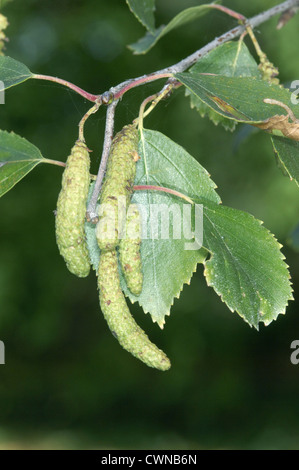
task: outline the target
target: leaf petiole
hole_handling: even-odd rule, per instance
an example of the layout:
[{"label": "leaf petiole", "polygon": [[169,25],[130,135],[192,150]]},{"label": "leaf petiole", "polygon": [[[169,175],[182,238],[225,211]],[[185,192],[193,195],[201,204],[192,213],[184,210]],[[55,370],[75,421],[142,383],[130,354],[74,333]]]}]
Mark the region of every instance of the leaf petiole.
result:
[{"label": "leaf petiole", "polygon": [[68,81],[60,78],[46,75],[38,74],[32,74],[31,78],[50,81],[60,84],[67,87],[71,89],[85,98],[90,101],[95,102],[101,98],[101,95],[95,95],[88,92]]},{"label": "leaf petiole", "polygon": [[193,205],[194,201],[186,195],[175,190],[168,188],[160,186],[148,185],[137,185],[133,187],[134,191],[149,191],[151,190],[163,192],[170,194],[171,194],[185,200],[191,204]]}]

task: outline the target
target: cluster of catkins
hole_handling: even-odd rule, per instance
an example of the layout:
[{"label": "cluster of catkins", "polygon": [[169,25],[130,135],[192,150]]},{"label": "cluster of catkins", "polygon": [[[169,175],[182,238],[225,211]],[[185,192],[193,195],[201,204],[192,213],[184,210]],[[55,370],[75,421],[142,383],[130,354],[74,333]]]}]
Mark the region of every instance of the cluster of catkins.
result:
[{"label": "cluster of catkins", "polygon": [[[162,370],[170,369],[170,362],[165,353],[150,341],[148,337],[135,321],[130,312],[120,285],[119,262],[130,292],[137,296],[141,294],[143,281],[140,251],[141,238],[140,233],[140,214],[136,205],[130,204],[136,171],[136,163],[138,159],[138,131],[134,125],[126,125],[113,139],[109,156],[107,170],[100,196],[99,217],[96,229],[96,235],[100,251],[100,260],[97,274],[100,304],[101,309],[111,331],[123,348],[149,366]],[[56,217],[56,239],[59,250],[71,272],[80,277],[86,277],[90,270],[90,261],[84,229],[87,200],[90,182],[90,159],[88,150],[84,142],[77,141],[68,158],[62,179],[62,188],[58,198]]]}]

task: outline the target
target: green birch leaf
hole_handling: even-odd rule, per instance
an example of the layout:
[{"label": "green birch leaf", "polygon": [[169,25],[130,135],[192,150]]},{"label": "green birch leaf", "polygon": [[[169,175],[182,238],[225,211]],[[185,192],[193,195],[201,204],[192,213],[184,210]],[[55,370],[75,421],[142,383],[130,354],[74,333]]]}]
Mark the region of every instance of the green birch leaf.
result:
[{"label": "green birch leaf", "polygon": [[155,28],[155,20],[154,16],[155,6],[155,0],[126,0],[127,3],[131,11],[146,29],[154,34]]},{"label": "green birch leaf", "polygon": [[208,285],[212,287],[232,311],[236,311],[246,322],[258,329],[259,323],[262,322],[267,325],[276,319],[278,315],[284,313],[289,300],[293,299],[288,267],[284,261],[284,257],[280,250],[281,246],[270,232],[262,226],[262,222],[256,219],[250,214],[231,208],[220,205],[198,198],[197,202],[201,202],[205,205],[203,211],[204,241],[203,245],[211,254],[210,258],[206,260],[204,273]]},{"label": "green birch leaf", "polygon": [[294,141],[284,137],[272,136],[272,141],[273,147],[279,163],[284,173],[289,176],[291,180],[295,180],[296,184],[299,186],[299,141]]},{"label": "green birch leaf", "polygon": [[[265,104],[264,99],[276,100],[285,105],[293,112],[297,119],[299,115],[298,107],[292,103],[291,99],[292,95],[289,90],[278,85],[274,85],[259,79],[248,77],[230,77],[215,75],[204,75],[196,73],[181,73],[174,75],[178,80],[186,86],[188,90],[210,107],[217,113],[227,118],[246,123],[259,126],[268,123],[275,116],[287,115],[286,111],[279,105]],[[277,135],[283,135],[282,132],[273,125],[272,132]]]},{"label": "green birch leaf", "polygon": [[190,73],[211,73],[231,77],[252,77],[261,78],[261,73],[258,68],[258,65],[243,41],[230,41],[217,47],[197,61],[189,70]]},{"label": "green birch leaf", "polygon": [[[216,48],[201,58],[189,71],[191,73],[210,73],[230,77],[240,77],[245,76],[249,77],[262,78],[257,64],[243,41],[230,41]],[[215,111],[193,93],[186,89],[186,96],[190,96],[190,105],[198,111],[202,117],[208,116],[211,121],[216,125],[221,124],[227,130],[233,131],[237,125],[236,121],[224,117]]]},{"label": "green birch leaf", "polygon": [[144,54],[150,50],[161,38],[174,29],[178,27],[186,24],[197,19],[207,13],[211,9],[211,5],[207,4],[203,5],[189,8],[181,12],[172,19],[166,26],[162,25],[154,31],[147,32],[145,36],[140,39],[135,43],[128,46],[133,52],[135,54]]},{"label": "green birch leaf", "polygon": [[[162,327],[173,303],[174,299],[179,297],[185,283],[189,283],[198,263],[202,263],[206,257],[207,253],[205,249],[186,249],[186,244],[195,241],[185,235],[189,226],[189,214],[192,219],[190,204],[178,197],[162,192],[148,191],[135,191],[132,201],[138,205],[141,212],[143,224],[143,237],[141,245],[141,253],[143,276],[143,288],[140,296],[136,297],[128,289],[120,269],[122,288],[125,294],[133,302],[138,301],[145,313],[150,313],[152,319]],[[190,196],[198,194],[216,203],[221,202],[215,190],[215,186],[206,170],[180,146],[159,132],[150,130],[144,130],[139,145],[139,151],[140,159],[137,163],[137,171],[134,185],[147,185],[162,186],[174,189]],[[94,225],[87,223],[86,228],[87,241],[93,266],[97,269],[100,252],[96,245]],[[166,221],[169,216],[170,221],[169,226]],[[161,226],[161,219],[165,225]]]},{"label": "green birch leaf", "polygon": [[12,132],[0,131],[0,197],[2,196],[11,189],[37,165],[42,162],[46,162],[39,150],[39,149],[25,139],[17,135]]},{"label": "green birch leaf", "polygon": [[0,56],[0,79],[4,84],[4,89],[7,89],[15,85],[17,85],[27,80],[33,76],[32,72],[23,64],[7,56]]}]

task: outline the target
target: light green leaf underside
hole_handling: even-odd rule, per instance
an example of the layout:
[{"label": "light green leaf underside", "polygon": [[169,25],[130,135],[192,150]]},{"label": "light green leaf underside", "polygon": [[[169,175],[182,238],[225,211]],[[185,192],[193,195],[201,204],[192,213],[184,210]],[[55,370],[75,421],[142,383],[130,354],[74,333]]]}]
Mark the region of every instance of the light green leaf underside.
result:
[{"label": "light green leaf underside", "polygon": [[272,136],[272,141],[273,147],[279,163],[282,168],[283,172],[287,174],[292,181],[294,179],[297,185],[299,185],[299,141],[294,141],[284,137]]},{"label": "light green leaf underside", "polygon": [[[259,78],[261,75],[257,64],[243,41],[230,41],[218,47],[200,59],[189,71],[191,73],[210,73],[230,77],[239,77],[246,76]],[[236,121],[226,118],[215,111],[193,93],[186,89],[186,95],[190,97],[190,104],[192,108],[196,108],[202,117],[208,116],[211,121],[216,125],[221,124],[227,130],[233,131],[236,126]]]},{"label": "light green leaf underside", "polygon": [[162,25],[152,32],[147,32],[145,36],[140,39],[135,43],[128,46],[135,54],[143,54],[149,51],[161,38],[174,29],[180,26],[182,26],[192,21],[197,19],[207,13],[211,9],[211,5],[207,4],[203,5],[189,8],[181,12],[172,19],[166,26]]},{"label": "light green leaf underside", "polygon": [[205,263],[205,275],[208,285],[212,286],[217,293],[232,311],[236,311],[245,321],[257,328],[262,321],[266,326],[279,315],[284,313],[289,300],[293,299],[288,268],[284,261],[284,257],[280,250],[281,246],[270,232],[262,226],[261,222],[249,214],[238,210],[213,203],[204,200],[204,245],[211,253],[211,257]]},{"label": "light green leaf underside", "polygon": [[174,76],[189,89],[188,90],[214,110],[216,112],[230,119],[251,124],[259,123],[276,115],[282,115],[287,113],[281,106],[263,103],[265,98],[279,101],[286,104],[294,113],[297,118],[299,117],[299,112],[296,105],[292,104],[290,91],[277,85],[272,85],[263,80],[247,77],[229,77],[217,75],[204,75],[196,73],[181,73]]},{"label": "light green leaf underside", "polygon": [[7,56],[0,56],[0,79],[4,84],[4,89],[7,89],[15,85],[17,85],[27,80],[32,77],[31,71],[23,64]]},{"label": "light green leaf underside", "polygon": [[155,0],[126,0],[127,3],[131,11],[146,29],[153,33],[154,33],[155,29],[155,20],[154,16],[155,6]]},{"label": "light green leaf underside", "polygon": [[10,133],[6,131],[0,131],[0,197],[11,189],[38,164],[46,161],[40,153],[39,149],[25,139],[17,135],[12,132]]}]

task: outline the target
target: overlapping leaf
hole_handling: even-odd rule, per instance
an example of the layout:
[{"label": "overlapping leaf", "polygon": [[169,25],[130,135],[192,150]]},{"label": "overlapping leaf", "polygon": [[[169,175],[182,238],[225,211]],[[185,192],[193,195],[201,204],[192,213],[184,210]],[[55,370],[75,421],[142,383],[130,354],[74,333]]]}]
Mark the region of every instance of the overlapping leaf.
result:
[{"label": "overlapping leaf", "polygon": [[178,27],[186,24],[197,19],[205,14],[211,9],[211,5],[207,4],[189,8],[181,12],[172,19],[166,26],[162,25],[153,31],[148,31],[145,36],[138,40],[136,43],[129,45],[129,48],[136,54],[143,54],[149,51],[161,38],[174,29]]},{"label": "overlapping leaf", "polygon": [[39,149],[25,139],[17,135],[12,132],[0,131],[0,197],[11,189],[37,165],[45,160],[40,153]]},{"label": "overlapping leaf", "polygon": [[[292,104],[290,91],[277,85],[272,85],[263,80],[246,77],[230,77],[215,75],[204,75],[196,73],[180,73],[175,75],[178,80],[182,83],[197,97],[218,113],[230,119],[251,124],[261,128],[266,124],[269,132],[278,135],[282,135],[281,129],[273,118],[277,116],[287,115],[287,112],[279,104],[266,104],[263,99],[268,99],[278,101],[289,108],[298,119],[298,110],[296,105]],[[273,127],[270,126],[273,120]]]},{"label": "overlapping leaf", "polygon": [[[175,298],[179,296],[184,284],[189,283],[198,263],[204,261],[207,251],[198,249],[186,250],[186,243],[192,243],[191,239],[185,238],[184,233],[188,225],[187,209],[184,216],[184,206],[191,206],[184,201],[172,195],[155,191],[136,191],[132,200],[140,206],[144,223],[143,230],[147,229],[146,233],[147,237],[143,239],[141,251],[144,280],[143,290],[138,298],[133,296],[128,290],[122,278],[122,286],[125,293],[133,302],[137,300],[145,312],[149,312],[153,320],[163,327],[165,315],[169,315],[170,308]],[[190,195],[200,194],[209,200],[219,202],[219,198],[215,190],[215,185],[210,179],[206,170],[180,146],[162,134],[156,131],[144,130],[140,143],[139,152],[141,158],[137,164],[137,172],[135,184],[142,185],[155,185],[169,187]],[[93,227],[87,224],[87,234],[89,248],[96,268],[100,254],[97,250]],[[162,239],[161,219],[157,219],[153,216],[156,210],[161,210],[165,217],[169,216],[170,220],[169,233],[169,238]],[[180,238],[175,238],[173,231],[174,224],[177,230],[180,223]],[[153,237],[154,221],[157,221],[157,238]],[[175,220],[171,221],[174,215]]]},{"label": "overlapping leaf", "polygon": [[[259,322],[269,323],[283,313],[292,295],[288,269],[280,250],[281,246],[262,224],[252,216],[241,211],[222,206],[214,186],[207,173],[184,149],[157,131],[144,130],[141,136],[139,151],[141,158],[137,165],[137,173],[135,184],[141,186],[162,186],[174,189],[194,199],[193,208],[203,205],[203,248],[186,251],[186,242],[190,242],[183,234],[189,218],[183,218],[185,201],[168,193],[153,190],[135,191],[132,201],[138,204],[142,214],[143,226],[143,236],[141,248],[144,284],[140,297],[134,297],[128,290],[120,270],[122,287],[125,293],[133,302],[137,300],[145,312],[149,312],[154,320],[162,327],[175,297],[179,297],[184,284],[189,282],[198,263],[204,263],[207,283],[212,286],[231,310],[237,312],[246,322],[258,328]],[[94,226],[87,224],[86,228],[89,250],[96,270],[100,253],[96,243]],[[169,236],[162,237],[161,219],[157,222],[157,208],[169,230]],[[173,236],[179,225],[182,236]],[[193,211],[192,231],[196,224]]]},{"label": "overlapping leaf", "polygon": [[[210,73],[230,77],[252,77],[259,78],[261,75],[257,64],[243,41],[230,41],[214,49],[199,60],[189,71],[191,73]],[[186,95],[190,95],[190,103],[192,108],[195,107],[202,117],[208,116],[215,125],[221,124],[227,129],[233,131],[236,126],[236,121],[227,118],[215,111],[193,93],[186,89]]]}]

